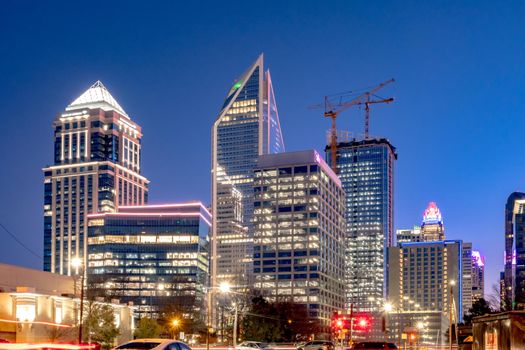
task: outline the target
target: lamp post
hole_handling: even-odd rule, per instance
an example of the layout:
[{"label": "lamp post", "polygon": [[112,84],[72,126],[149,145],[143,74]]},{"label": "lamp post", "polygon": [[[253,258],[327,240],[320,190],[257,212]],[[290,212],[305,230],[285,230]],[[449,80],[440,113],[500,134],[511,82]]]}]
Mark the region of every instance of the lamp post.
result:
[{"label": "lamp post", "polygon": [[386,342],[387,342],[389,338],[388,335],[388,317],[389,313],[393,311],[393,306],[391,303],[387,302],[386,302],[383,307],[384,311],[383,315],[384,325],[384,337]]},{"label": "lamp post", "polygon": [[173,319],[171,322],[171,324],[174,330],[173,339],[176,340],[176,331],[178,327],[180,324],[180,323],[179,319]]},{"label": "lamp post", "polygon": [[425,327],[424,323],[420,321],[416,325],[417,331],[418,329],[417,338],[417,347],[419,350],[421,343],[420,339],[422,338],[422,334]]},{"label": "lamp post", "polygon": [[81,259],[77,257],[74,257],[71,262],[71,266],[75,268],[77,274],[80,274],[81,280],[80,286],[81,290],[80,295],[80,305],[79,320],[78,339],[78,343],[79,345],[82,341],[82,332],[83,314],[84,292],[84,276],[85,272],[83,268],[83,264]]},{"label": "lamp post", "polygon": [[454,308],[453,303],[453,289],[455,285],[455,281],[451,279],[449,283],[450,287],[450,298],[449,317],[449,349],[451,350],[453,349],[452,342],[453,337],[452,336],[453,308]]}]

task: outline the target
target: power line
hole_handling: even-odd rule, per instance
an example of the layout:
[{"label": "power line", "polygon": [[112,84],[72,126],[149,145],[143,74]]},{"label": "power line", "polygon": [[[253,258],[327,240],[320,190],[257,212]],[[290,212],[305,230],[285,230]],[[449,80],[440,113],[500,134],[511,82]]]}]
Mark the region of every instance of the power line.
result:
[{"label": "power line", "polygon": [[19,244],[33,255],[41,260],[42,260],[42,257],[27,246],[12,233],[0,222],[0,227],[1,227]]}]

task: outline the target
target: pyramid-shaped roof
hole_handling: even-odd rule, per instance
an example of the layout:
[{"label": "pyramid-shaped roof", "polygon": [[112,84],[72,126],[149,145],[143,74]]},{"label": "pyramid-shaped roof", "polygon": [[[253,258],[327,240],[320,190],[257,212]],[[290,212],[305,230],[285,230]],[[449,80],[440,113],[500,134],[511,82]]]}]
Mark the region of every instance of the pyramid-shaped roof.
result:
[{"label": "pyramid-shaped roof", "polygon": [[93,108],[101,108],[107,110],[114,110],[123,115],[129,118],[127,114],[99,79],[87,90],[70,104],[66,107],[66,111],[77,109],[84,107]]}]

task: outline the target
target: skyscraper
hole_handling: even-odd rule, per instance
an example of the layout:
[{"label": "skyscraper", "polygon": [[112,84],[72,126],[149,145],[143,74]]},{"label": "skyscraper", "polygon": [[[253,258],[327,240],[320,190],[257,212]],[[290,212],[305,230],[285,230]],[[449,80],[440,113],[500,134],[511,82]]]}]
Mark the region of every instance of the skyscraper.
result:
[{"label": "skyscraper", "polygon": [[423,236],[424,241],[430,241],[445,240],[444,226],[441,213],[435,202],[430,202],[428,206],[424,211],[423,220],[421,227],[421,232]]},{"label": "skyscraper", "polygon": [[525,193],[514,192],[508,198],[505,209],[505,230],[504,289],[502,292],[503,297],[502,304],[505,310],[525,309]]},{"label": "skyscraper", "polygon": [[260,156],[255,170],[254,189],[254,262],[255,288],[271,301],[290,301],[306,305],[309,317],[318,318],[326,328],[329,324],[333,312],[342,310],[344,306],[344,243],[345,221],[344,192],[339,179],[315,150],[303,151]]},{"label": "skyscraper", "polygon": [[69,275],[73,272],[70,263],[73,258],[78,257],[85,259],[87,248],[87,214],[94,213],[115,211],[119,205],[141,205],[146,202],[149,181],[140,174],[142,133],[140,126],[132,120],[101,82],[99,80],[70,104],[54,119],[54,164],[43,169],[44,175],[44,270]]},{"label": "skyscraper", "polygon": [[485,260],[479,251],[473,250],[472,253],[472,301],[473,303],[478,300],[484,297],[484,270]]},{"label": "skyscraper", "polygon": [[[347,306],[353,305],[354,309],[358,311],[380,311],[377,301],[384,300],[386,292],[386,282],[387,247],[393,243],[393,183],[394,163],[397,158],[395,148],[384,138],[362,139],[352,139],[337,144],[337,171],[346,194],[346,216],[347,224],[345,260],[347,263],[345,275],[345,281],[347,293]],[[329,147],[325,150],[329,153]],[[331,157],[327,155],[329,162]]]},{"label": "skyscraper", "polygon": [[250,67],[230,88],[218,116],[213,125],[212,132],[212,211],[213,215],[212,230],[212,258],[211,263],[212,275],[211,282],[214,287],[221,281],[226,281],[236,286],[252,285],[253,229],[252,223],[253,209],[253,172],[259,155],[284,152],[284,145],[272,83],[269,71],[264,71],[262,54]]},{"label": "skyscraper", "polygon": [[463,263],[464,249],[462,240],[446,240],[444,241],[412,242],[399,243],[397,247],[389,247],[389,281],[388,302],[392,304],[394,312],[390,316],[389,328],[394,336],[393,340],[401,341],[401,333],[408,327],[416,327],[420,322],[423,326],[420,343],[430,345],[445,344],[445,334],[449,324],[449,311],[453,310],[453,322],[460,322],[464,312],[463,299],[464,286]]}]

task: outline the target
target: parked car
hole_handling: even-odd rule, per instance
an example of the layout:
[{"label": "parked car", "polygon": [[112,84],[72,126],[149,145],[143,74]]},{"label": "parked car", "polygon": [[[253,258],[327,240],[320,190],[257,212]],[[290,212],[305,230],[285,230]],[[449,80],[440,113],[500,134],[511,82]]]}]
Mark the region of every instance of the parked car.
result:
[{"label": "parked car", "polygon": [[300,350],[333,350],[334,348],[334,343],[330,341],[320,340],[315,340],[313,341],[307,342],[302,345],[299,346],[295,349]]},{"label": "parked car", "polygon": [[236,346],[235,350],[260,350],[264,349],[265,350],[269,350],[270,348],[267,343],[262,342],[250,341],[244,341]]},{"label": "parked car", "polygon": [[189,346],[183,342],[170,339],[137,339],[125,343],[116,347],[115,350],[119,349],[128,350],[192,350]]},{"label": "parked car", "polygon": [[358,350],[374,350],[393,349],[398,349],[398,348],[395,343],[381,342],[360,342],[355,344],[352,348],[353,349]]}]

